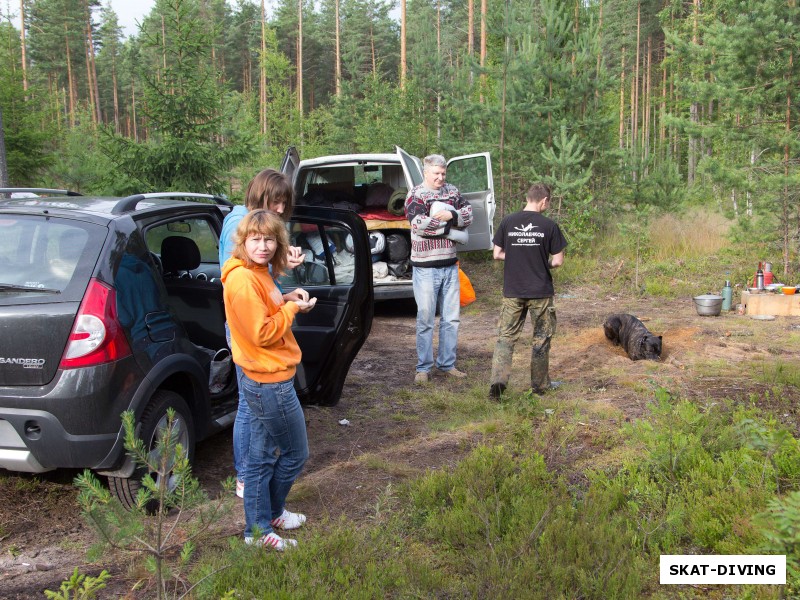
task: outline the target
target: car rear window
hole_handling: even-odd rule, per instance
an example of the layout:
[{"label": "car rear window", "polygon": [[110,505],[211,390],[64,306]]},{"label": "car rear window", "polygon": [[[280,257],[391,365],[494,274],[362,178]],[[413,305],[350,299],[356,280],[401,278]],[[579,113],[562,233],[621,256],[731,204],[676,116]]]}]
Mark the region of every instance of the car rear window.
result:
[{"label": "car rear window", "polygon": [[105,229],[99,226],[68,219],[25,215],[0,215],[0,300],[22,296],[33,299],[48,295],[59,295],[67,293],[71,286],[85,285],[96,262],[99,250],[105,237]]}]

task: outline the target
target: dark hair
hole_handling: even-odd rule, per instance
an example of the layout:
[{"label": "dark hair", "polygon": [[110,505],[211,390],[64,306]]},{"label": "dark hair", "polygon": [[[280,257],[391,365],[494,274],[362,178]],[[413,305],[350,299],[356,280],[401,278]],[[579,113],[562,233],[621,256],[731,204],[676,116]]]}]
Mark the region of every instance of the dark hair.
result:
[{"label": "dark hair", "polygon": [[277,242],[277,247],[271,262],[273,276],[277,277],[283,273],[287,264],[287,256],[289,245],[289,239],[285,222],[274,212],[264,209],[258,209],[248,213],[240,222],[234,236],[234,246],[232,252],[232,256],[243,261],[248,268],[252,268],[254,264],[249,257],[245,249],[245,243],[248,238],[254,235],[260,235],[274,237]]},{"label": "dark hair", "polygon": [[526,194],[526,200],[531,201],[539,202],[551,196],[551,188],[547,184],[541,183],[538,183],[531,185]]},{"label": "dark hair", "polygon": [[245,196],[245,207],[250,211],[258,209],[269,209],[269,202],[285,201],[285,209],[282,218],[289,221],[293,207],[293,189],[287,176],[273,169],[269,168],[261,171],[252,179],[248,185]]}]

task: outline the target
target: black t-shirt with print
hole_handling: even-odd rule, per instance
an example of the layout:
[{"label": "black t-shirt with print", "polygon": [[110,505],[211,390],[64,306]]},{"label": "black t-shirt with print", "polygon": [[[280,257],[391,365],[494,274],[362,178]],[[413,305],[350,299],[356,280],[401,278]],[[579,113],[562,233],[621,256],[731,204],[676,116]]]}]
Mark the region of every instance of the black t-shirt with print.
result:
[{"label": "black t-shirt with print", "polygon": [[557,254],[566,248],[567,243],[559,227],[555,222],[538,212],[522,210],[506,216],[500,224],[492,242],[505,251],[503,296],[510,298],[546,298],[554,295],[553,281],[548,264],[549,256]]}]

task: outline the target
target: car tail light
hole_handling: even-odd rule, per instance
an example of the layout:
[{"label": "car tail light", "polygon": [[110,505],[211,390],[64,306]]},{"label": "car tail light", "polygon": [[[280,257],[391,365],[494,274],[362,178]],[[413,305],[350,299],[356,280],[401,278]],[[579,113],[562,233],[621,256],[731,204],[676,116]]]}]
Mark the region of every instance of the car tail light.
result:
[{"label": "car tail light", "polygon": [[70,335],[66,349],[60,364],[61,368],[74,368],[90,366],[111,362],[132,354],[130,348],[117,318],[115,290],[93,277],[88,286]]}]

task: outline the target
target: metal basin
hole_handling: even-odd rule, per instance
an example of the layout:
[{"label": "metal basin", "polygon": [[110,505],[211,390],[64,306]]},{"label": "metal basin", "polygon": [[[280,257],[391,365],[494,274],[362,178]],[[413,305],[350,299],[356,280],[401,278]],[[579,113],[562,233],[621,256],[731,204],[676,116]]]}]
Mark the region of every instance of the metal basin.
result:
[{"label": "metal basin", "polygon": [[719,295],[705,294],[693,298],[698,315],[703,316],[720,316],[723,301],[723,297]]}]

